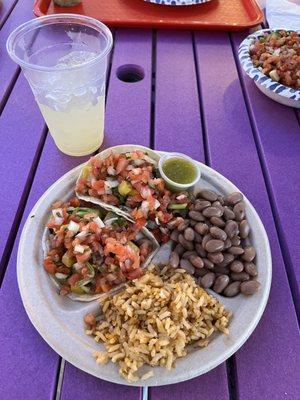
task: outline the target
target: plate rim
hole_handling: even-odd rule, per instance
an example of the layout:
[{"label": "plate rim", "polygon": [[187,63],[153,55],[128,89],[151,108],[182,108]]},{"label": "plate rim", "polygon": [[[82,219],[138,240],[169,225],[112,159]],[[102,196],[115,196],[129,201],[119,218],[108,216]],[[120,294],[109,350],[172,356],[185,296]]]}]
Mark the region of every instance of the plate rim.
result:
[{"label": "plate rim", "polygon": [[[222,353],[213,359],[215,360],[208,364],[207,368],[201,368],[200,374],[198,369],[186,372],[185,376],[176,377],[170,373],[169,378],[163,383],[156,382],[150,386],[162,386],[182,382],[204,374],[215,368],[226,360],[232,355],[238,351],[241,346],[245,343],[254,331],[262,316],[267,304],[270,292],[272,277],[272,258],[270,246],[267,234],[264,226],[255,208],[245,195],[226,177],[212,168],[194,159],[198,163],[203,172],[215,178],[221,179],[224,183],[229,184],[233,189],[242,193],[247,204],[256,218],[263,237],[267,253],[266,258],[268,261],[266,267],[266,281],[264,287],[262,300],[251,321],[251,323],[235,343]],[[104,378],[97,375],[77,362],[77,358],[69,354],[66,354],[64,349],[58,348],[53,338],[49,337],[48,332],[44,331],[40,323],[37,315],[33,313],[29,306],[26,296],[26,287],[24,288],[22,284],[22,264],[21,260],[23,253],[24,243],[26,239],[26,234],[32,221],[31,216],[45,199],[52,188],[80,170],[84,162],[64,174],[49,187],[38,200],[32,209],[29,213],[21,233],[18,249],[17,258],[17,280],[22,302],[28,317],[35,328],[42,337],[54,351],[71,364],[83,371],[100,379],[106,380],[115,383],[130,386],[141,387],[147,385],[146,381],[129,382],[122,378],[118,380],[113,377],[110,379]],[[159,151],[155,150],[158,154],[172,153],[174,152]]]}]

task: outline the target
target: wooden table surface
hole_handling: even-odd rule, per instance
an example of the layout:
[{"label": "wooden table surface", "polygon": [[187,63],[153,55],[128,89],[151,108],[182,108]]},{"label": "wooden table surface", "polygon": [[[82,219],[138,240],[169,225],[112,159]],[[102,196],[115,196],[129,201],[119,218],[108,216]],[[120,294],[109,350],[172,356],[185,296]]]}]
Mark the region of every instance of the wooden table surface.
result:
[{"label": "wooden table surface", "polygon": [[[266,228],[271,246],[273,262],[273,281],[268,305],[256,330],[240,350],[225,363],[209,373],[189,381],[170,386],[141,389],[117,385],[94,378],[66,363],[45,343],[31,324],[22,305],[16,281],[16,257],[20,233],[25,220],[34,204],[46,189],[63,174],[86,159],[65,156],[57,150],[35,102],[30,89],[18,66],[9,59],[5,49],[5,42],[12,29],[33,16],[31,0],[5,0],[0,11],[0,194],[2,201],[2,211],[0,215],[0,271],[1,275],[0,308],[0,399],[68,399],[135,400],[148,398],[152,400],[208,400],[299,399],[300,388],[299,369],[299,334],[296,307],[299,303],[300,259],[300,112],[273,102],[259,92],[253,83],[242,72],[237,60],[237,47],[247,33],[129,30],[116,30],[114,34],[115,43],[108,80],[104,147],[125,143],[136,143],[162,150],[183,152],[211,166],[231,180],[243,191],[256,208]],[[144,70],[145,78],[137,83],[125,83],[117,78],[116,69],[127,64],[136,64]]]}]

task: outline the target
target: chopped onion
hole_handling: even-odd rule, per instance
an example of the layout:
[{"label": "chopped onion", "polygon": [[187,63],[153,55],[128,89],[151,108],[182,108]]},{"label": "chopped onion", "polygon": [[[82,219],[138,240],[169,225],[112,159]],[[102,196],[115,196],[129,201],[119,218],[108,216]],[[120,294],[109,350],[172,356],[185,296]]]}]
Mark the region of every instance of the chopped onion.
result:
[{"label": "chopped onion", "polygon": [[159,218],[157,217],[155,217],[155,221],[157,225],[160,225]]},{"label": "chopped onion", "polygon": [[71,220],[69,223],[68,228],[68,230],[74,232],[75,235],[79,230],[80,228],[79,224]]},{"label": "chopped onion", "polygon": [[74,249],[75,252],[83,254],[85,250],[83,246],[79,244],[75,246]]},{"label": "chopped onion", "polygon": [[111,189],[117,187],[119,184],[118,180],[106,180],[105,183],[105,189],[108,189],[106,188]]},{"label": "chopped onion", "polygon": [[160,202],[156,199],[155,198],[154,207],[155,210],[159,208],[160,206]]},{"label": "chopped onion", "polygon": [[57,225],[61,225],[63,223],[64,219],[62,216],[63,214],[63,210],[60,208],[56,209],[53,209],[52,212],[53,216],[55,220],[55,224]]},{"label": "chopped onion", "polygon": [[68,275],[61,273],[55,273],[55,277],[59,280],[65,280],[68,276]]},{"label": "chopped onion", "polygon": [[149,210],[149,202],[144,200],[143,202],[142,200],[141,207],[141,211],[144,213],[142,214],[147,214]]},{"label": "chopped onion", "polygon": [[79,233],[76,235],[76,238],[85,238],[88,234],[88,232],[87,231],[83,231]]},{"label": "chopped onion", "polygon": [[151,164],[155,165],[158,163],[156,162],[158,161],[154,160],[147,155],[145,154],[143,157],[143,159],[149,163],[151,163]]},{"label": "chopped onion", "polygon": [[116,170],[111,166],[110,165],[107,169],[107,172],[108,174],[113,176],[116,175]]},{"label": "chopped onion", "polygon": [[177,200],[182,200],[186,198],[186,195],[184,194],[182,194],[176,197]]},{"label": "chopped onion", "polygon": [[82,269],[83,267],[83,265],[79,263],[74,263],[76,264],[73,264],[72,268],[74,269],[72,270],[78,271]]},{"label": "chopped onion", "polygon": [[100,229],[104,228],[105,226],[104,222],[101,220],[99,216],[93,219],[93,221],[97,224]]}]

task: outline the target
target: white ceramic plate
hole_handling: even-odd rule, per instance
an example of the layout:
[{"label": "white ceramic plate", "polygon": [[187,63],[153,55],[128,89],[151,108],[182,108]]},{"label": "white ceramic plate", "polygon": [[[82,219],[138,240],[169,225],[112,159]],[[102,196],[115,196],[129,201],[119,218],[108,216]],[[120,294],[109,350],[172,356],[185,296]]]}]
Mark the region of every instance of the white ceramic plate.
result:
[{"label": "white ceramic plate", "polygon": [[204,3],[211,1],[212,0],[145,0],[143,1],[147,2],[160,5],[177,6],[181,6],[196,5]]},{"label": "white ceramic plate", "polygon": [[[128,383],[119,376],[117,366],[111,362],[105,365],[97,365],[92,355],[93,351],[102,348],[90,337],[85,335],[83,319],[86,314],[97,310],[97,302],[86,303],[75,302],[67,298],[59,296],[43,267],[43,257],[41,243],[44,226],[48,218],[48,214],[51,204],[58,199],[67,199],[74,189],[76,179],[79,174],[81,165],[66,174],[50,187],[36,204],[30,214],[24,227],[20,241],[17,262],[17,272],[19,288],[25,309],[32,323],[47,343],[62,357],[80,369],[102,379],[116,383],[137,386],[147,385],[152,386],[166,385],[190,379],[207,372],[223,362],[240,348],[254,330],[262,315],[268,299],[271,281],[271,255],[267,235],[260,219],[250,202],[245,197],[247,218],[252,229],[250,238],[256,249],[257,255],[256,263],[258,267],[261,288],[256,294],[248,298],[241,295],[231,299],[217,296],[233,314],[230,326],[230,332],[229,336],[217,334],[207,348],[192,352],[185,357],[177,361],[176,368],[170,372],[160,367],[155,367],[154,376],[147,381]],[[223,195],[239,190],[229,180],[205,165],[199,163],[202,175],[198,188],[203,187],[211,188]]]}]

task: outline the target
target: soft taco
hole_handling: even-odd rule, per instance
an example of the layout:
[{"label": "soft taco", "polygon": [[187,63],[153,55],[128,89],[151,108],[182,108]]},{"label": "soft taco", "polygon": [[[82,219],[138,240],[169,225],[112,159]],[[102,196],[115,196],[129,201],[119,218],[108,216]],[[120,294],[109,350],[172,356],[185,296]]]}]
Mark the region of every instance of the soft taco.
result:
[{"label": "soft taco", "polygon": [[124,145],[108,149],[91,158],[83,167],[76,184],[76,194],[78,198],[94,203],[130,218],[137,223],[148,228],[160,243],[167,242],[170,238],[170,229],[179,224],[187,212],[191,194],[187,192],[173,193],[167,189],[165,182],[159,175],[158,166],[159,154],[145,147],[132,145]]},{"label": "soft taco", "polygon": [[145,228],[121,216],[93,204],[74,198],[67,202],[58,202],[53,205],[50,218],[44,233],[43,241],[44,259],[44,268],[48,272],[58,288],[61,295],[68,295],[72,300],[90,301],[117,290],[128,280],[136,279],[143,274],[142,269],[148,265],[159,246],[152,234]]}]

